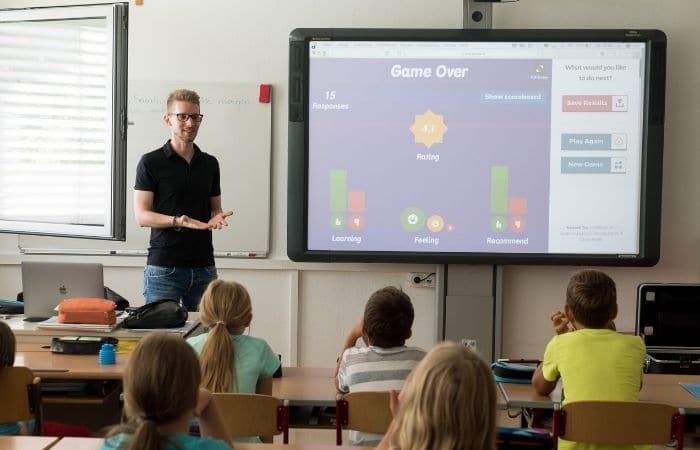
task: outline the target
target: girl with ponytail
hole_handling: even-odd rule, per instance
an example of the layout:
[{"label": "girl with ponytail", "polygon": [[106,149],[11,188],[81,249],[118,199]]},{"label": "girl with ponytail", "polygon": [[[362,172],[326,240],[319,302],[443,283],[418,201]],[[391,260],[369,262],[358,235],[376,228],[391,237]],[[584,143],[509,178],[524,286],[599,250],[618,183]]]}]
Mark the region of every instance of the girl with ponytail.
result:
[{"label": "girl with ponytail", "polygon": [[245,287],[236,282],[217,279],[210,283],[203,295],[199,307],[200,321],[210,331],[187,340],[198,354],[202,371],[202,386],[214,392],[231,392],[272,394],[272,377],[280,367],[279,358],[271,349],[265,340],[248,335],[243,334],[252,321],[252,308],[250,296]]},{"label": "girl with ponytail", "polygon": [[[123,377],[124,391],[124,409],[127,422],[109,431],[102,447],[103,450],[121,449],[126,450],[223,450],[232,448],[230,439],[210,391],[201,387],[201,373],[196,354],[181,337],[163,332],[154,332],[142,339],[130,357]],[[195,417],[199,419],[201,438],[188,435],[190,421]]]}]

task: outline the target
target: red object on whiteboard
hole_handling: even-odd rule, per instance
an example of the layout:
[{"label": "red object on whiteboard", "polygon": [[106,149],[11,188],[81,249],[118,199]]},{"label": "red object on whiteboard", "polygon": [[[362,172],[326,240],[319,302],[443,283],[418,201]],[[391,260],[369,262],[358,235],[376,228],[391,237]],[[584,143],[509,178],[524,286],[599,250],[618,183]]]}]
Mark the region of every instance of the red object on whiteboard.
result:
[{"label": "red object on whiteboard", "polygon": [[262,103],[270,103],[271,97],[271,85],[269,84],[260,84],[259,91],[259,102]]}]

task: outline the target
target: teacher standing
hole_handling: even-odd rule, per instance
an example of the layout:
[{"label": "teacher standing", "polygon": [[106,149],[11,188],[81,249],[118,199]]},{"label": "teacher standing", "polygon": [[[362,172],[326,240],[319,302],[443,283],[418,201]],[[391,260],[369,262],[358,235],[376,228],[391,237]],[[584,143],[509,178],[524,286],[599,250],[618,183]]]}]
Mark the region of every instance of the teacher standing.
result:
[{"label": "teacher standing", "polygon": [[162,299],[172,299],[180,301],[190,311],[196,311],[202,294],[210,281],[217,278],[213,255],[212,230],[219,230],[228,225],[225,219],[234,212],[222,210],[219,164],[215,157],[200,150],[194,142],[204,117],[200,112],[200,99],[196,92],[180,88],[169,95],[163,120],[170,129],[171,137],[163,146],[142,156],[137,167],[134,196],[135,219],[139,226],[151,228],[150,244],[147,262],[144,272],[144,296],[147,303]]}]

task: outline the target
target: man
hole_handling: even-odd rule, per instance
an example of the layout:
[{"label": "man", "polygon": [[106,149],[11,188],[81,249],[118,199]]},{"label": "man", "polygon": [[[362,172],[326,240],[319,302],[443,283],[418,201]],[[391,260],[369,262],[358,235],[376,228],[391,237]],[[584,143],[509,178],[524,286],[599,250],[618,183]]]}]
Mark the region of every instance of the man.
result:
[{"label": "man", "polygon": [[134,196],[134,209],[136,222],[142,227],[151,227],[151,235],[147,264],[144,271],[144,296],[147,303],[162,299],[180,300],[189,311],[196,311],[201,296],[209,282],[217,277],[213,254],[212,230],[218,230],[228,225],[225,219],[234,213],[222,210],[219,166],[216,158],[200,150],[194,142],[203,118],[198,94],[190,90],[181,89],[172,92],[168,98],[164,122],[170,128],[171,138],[160,148],[143,155],[137,167]]}]

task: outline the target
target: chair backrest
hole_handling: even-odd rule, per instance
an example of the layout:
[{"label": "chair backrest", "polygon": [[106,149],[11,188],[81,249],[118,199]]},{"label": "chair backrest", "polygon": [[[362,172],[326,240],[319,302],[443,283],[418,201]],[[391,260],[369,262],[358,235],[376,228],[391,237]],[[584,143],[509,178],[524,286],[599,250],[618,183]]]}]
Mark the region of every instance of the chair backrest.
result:
[{"label": "chair backrest", "polygon": [[342,429],[345,428],[357,431],[369,433],[385,434],[393,418],[390,408],[390,396],[389,392],[353,392],[338,397],[336,404],[336,437],[337,445],[342,445]]},{"label": "chair backrest", "polygon": [[570,402],[554,412],[553,437],[556,443],[558,438],[584,443],[615,445],[661,444],[665,445],[676,439],[676,449],[683,449],[684,410],[665,404],[646,402],[592,401]]},{"label": "chair backrest", "polygon": [[288,444],[289,414],[288,402],[269,395],[234,393],[214,393],[213,397],[222,416],[229,433],[233,436],[253,436],[270,437],[277,434],[283,433],[283,443]]},{"label": "chair backrest", "polygon": [[40,386],[41,381],[39,377],[35,377],[31,370],[25,367],[6,367],[0,369],[0,386],[2,386],[2,400],[3,406],[0,410],[0,423],[4,423],[34,419],[35,421],[34,434],[40,435],[42,431],[41,391]]}]

